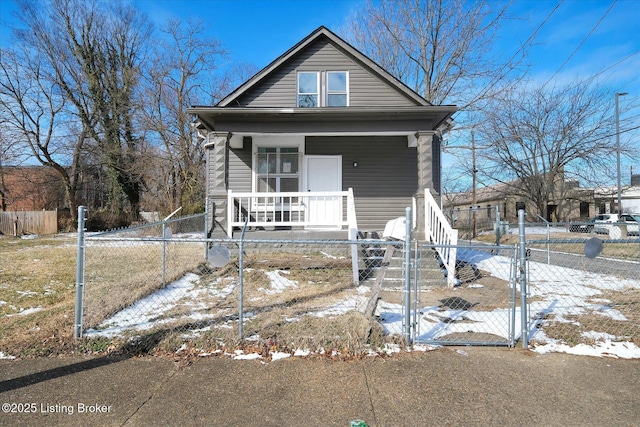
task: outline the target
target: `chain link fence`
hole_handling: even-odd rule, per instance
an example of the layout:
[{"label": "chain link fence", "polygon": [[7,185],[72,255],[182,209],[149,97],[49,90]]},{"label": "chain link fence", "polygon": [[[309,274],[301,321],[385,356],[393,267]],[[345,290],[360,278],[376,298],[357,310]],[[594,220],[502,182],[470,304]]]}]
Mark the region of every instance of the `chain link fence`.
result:
[{"label": "chain link fence", "polygon": [[[320,352],[362,354],[390,343],[419,343],[453,345],[508,345],[556,342],[570,344],[591,344],[604,339],[638,342],[640,329],[640,239],[607,240],[582,234],[553,234],[543,227],[526,227],[527,242],[516,233],[525,224],[514,224],[502,232],[502,244],[473,242],[447,248],[457,252],[454,287],[437,253],[437,246],[410,239],[410,246],[403,241],[364,237],[356,241],[342,240],[258,239],[260,231],[237,239],[206,239],[206,215],[194,215],[123,230],[79,236],[79,271],[80,309],[76,313],[76,335],[93,339],[150,340],[176,350],[188,341],[204,352],[232,348],[249,348],[260,353],[309,349]],[[584,254],[595,243],[598,254],[588,257]]]},{"label": "chain link fence", "polygon": [[520,278],[518,274],[516,246],[472,245],[455,247],[456,253],[456,268],[455,287],[447,286],[447,281],[442,278],[443,272],[434,245],[417,244],[415,270],[416,281],[415,294],[415,308],[416,341],[432,344],[495,345],[514,345],[522,330],[522,313],[521,308]]},{"label": "chain link fence", "polygon": [[[374,249],[381,245],[397,247],[400,254],[405,243],[368,239],[366,243],[337,240],[299,240],[217,239],[205,238],[203,218],[195,216],[123,230],[85,235],[83,255],[83,302],[79,328],[82,336],[92,339],[104,338],[138,342],[141,338],[172,347],[188,341],[210,351],[233,347],[254,347],[262,351],[276,348],[281,351],[311,348],[318,351],[354,353],[395,340],[401,330],[389,330],[363,314],[370,298],[370,283],[374,282],[382,260]],[[352,255],[355,246],[362,253],[354,267]]]},{"label": "chain link fence", "polygon": [[529,338],[534,343],[560,343],[572,346],[579,344],[596,344],[602,341],[630,341],[640,345],[640,239],[608,239],[598,236],[569,239],[561,239],[556,235],[553,239],[527,240],[528,254],[527,266],[528,276],[528,295],[532,324]]},{"label": "chain link fence", "polygon": [[92,233],[84,235],[84,246],[81,258],[84,279],[82,327],[89,332],[100,326],[108,326],[106,335],[148,330],[162,319],[156,306],[170,290],[180,286],[187,272],[197,272],[205,257],[206,245],[202,241],[205,228],[205,214],[195,215],[101,233]]}]

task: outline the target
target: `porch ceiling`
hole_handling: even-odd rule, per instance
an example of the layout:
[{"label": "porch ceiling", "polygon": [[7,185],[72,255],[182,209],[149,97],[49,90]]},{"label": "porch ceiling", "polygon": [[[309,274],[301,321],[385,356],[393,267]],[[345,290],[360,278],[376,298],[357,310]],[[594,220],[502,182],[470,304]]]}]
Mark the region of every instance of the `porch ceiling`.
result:
[{"label": "porch ceiling", "polygon": [[458,109],[454,106],[395,107],[391,108],[383,107],[289,108],[251,108],[213,107],[201,106],[189,108],[188,112],[197,116],[198,128],[224,132],[297,132],[301,133],[398,132],[414,132],[418,130],[434,130],[447,125],[449,119]]}]

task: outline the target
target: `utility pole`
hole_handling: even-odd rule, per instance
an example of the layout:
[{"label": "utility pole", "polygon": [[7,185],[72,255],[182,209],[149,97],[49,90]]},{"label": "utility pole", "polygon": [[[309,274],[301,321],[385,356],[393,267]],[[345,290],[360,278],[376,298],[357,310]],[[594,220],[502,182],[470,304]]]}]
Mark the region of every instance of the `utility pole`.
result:
[{"label": "utility pole", "polygon": [[624,96],[629,94],[626,91],[621,93],[615,93],[615,103],[616,137],[616,143],[617,165],[617,195],[618,215],[622,214],[621,187],[621,175],[620,152],[620,142],[619,119],[619,102],[618,100],[620,96]]},{"label": "utility pole", "polygon": [[476,208],[477,210],[476,201],[477,203],[476,194],[476,176],[477,172],[476,161],[475,142],[474,135],[474,131],[472,128],[471,133],[471,139],[472,161],[472,228],[471,232],[474,239],[476,236]]}]

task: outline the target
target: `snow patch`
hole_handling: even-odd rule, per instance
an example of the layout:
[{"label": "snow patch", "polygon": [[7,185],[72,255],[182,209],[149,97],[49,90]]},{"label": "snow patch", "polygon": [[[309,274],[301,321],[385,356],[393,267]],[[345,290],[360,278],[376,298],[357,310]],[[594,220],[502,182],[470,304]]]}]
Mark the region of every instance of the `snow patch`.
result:
[{"label": "snow patch", "polygon": [[291,354],[282,352],[271,352],[271,360],[274,361],[275,361],[288,358],[291,357]]},{"label": "snow patch", "polygon": [[640,358],[640,349],[634,343],[628,342],[619,342],[605,341],[603,342],[598,342],[594,345],[579,344],[573,347],[562,343],[552,342],[540,345],[533,345],[532,351],[542,354],[553,352],[565,353],[569,354],[602,357],[607,357],[629,359],[636,359]]},{"label": "snow patch", "polygon": [[285,270],[276,270],[265,273],[270,280],[270,289],[259,288],[264,292],[269,295],[283,293],[288,287],[297,288],[297,281],[293,281],[286,278],[281,275],[284,274],[290,274],[290,272]]},{"label": "snow patch", "polygon": [[[5,315],[5,317],[24,316],[26,316],[40,311],[44,309],[40,306],[36,307],[34,307],[26,309],[22,308],[20,310],[18,313],[9,314]],[[15,307],[11,306],[9,307],[11,307],[15,309]]]}]

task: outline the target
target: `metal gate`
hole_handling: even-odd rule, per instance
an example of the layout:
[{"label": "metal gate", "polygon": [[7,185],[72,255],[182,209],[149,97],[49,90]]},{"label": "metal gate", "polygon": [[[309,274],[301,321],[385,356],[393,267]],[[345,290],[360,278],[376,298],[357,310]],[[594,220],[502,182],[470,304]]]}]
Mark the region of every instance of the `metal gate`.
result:
[{"label": "metal gate", "polygon": [[522,301],[520,289],[520,272],[518,266],[517,247],[511,246],[479,245],[457,246],[451,248],[457,250],[455,274],[455,281],[449,281],[436,250],[437,246],[419,242],[414,245],[415,249],[412,278],[413,308],[413,343],[448,345],[502,345],[513,346],[520,337],[522,329],[522,318],[526,319],[526,301],[524,314],[521,309]]}]

